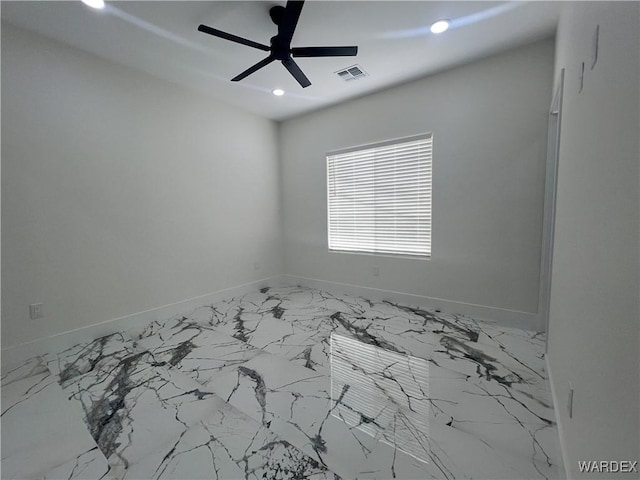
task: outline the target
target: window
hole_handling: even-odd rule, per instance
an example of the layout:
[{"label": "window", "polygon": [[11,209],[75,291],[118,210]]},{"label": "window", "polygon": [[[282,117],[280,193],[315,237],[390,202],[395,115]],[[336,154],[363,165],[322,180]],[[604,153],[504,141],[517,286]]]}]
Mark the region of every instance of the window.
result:
[{"label": "window", "polygon": [[432,173],[432,133],[334,152],[327,155],[328,235],[329,249],[335,251],[358,252],[407,255],[431,257],[431,195]]}]

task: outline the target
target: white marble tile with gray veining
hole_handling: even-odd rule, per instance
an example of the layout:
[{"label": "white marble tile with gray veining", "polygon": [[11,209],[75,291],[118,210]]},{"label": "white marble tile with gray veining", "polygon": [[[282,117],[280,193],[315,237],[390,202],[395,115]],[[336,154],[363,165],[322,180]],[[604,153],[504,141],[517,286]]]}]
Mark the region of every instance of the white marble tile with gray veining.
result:
[{"label": "white marble tile with gray veining", "polygon": [[166,323],[160,328],[153,329],[150,334],[135,341],[136,346],[151,353],[156,366],[162,366],[180,371],[201,384],[206,384],[215,374],[243,363],[261,352],[261,350],[217,330],[206,322],[197,322],[188,317],[183,317]]},{"label": "white marble tile with gray veining", "polygon": [[338,478],[561,478],[562,472],[555,419],[544,361],[544,335],[471,318],[294,286],[263,289],[200,307],[148,325],[98,339],[30,361],[2,376],[3,387],[23,390],[3,418],[3,448],[5,420],[25,406],[33,392],[55,388],[85,427],[85,439],[57,461],[36,465],[29,478]]},{"label": "white marble tile with gray veining", "polygon": [[191,479],[310,479],[325,480],[339,478],[320,464],[277,436],[258,422],[250,418],[220,399],[215,399],[216,403],[212,406],[210,414],[199,420],[183,433],[168,442],[155,448],[129,465],[124,478]]},{"label": "white marble tile with gray veining", "polygon": [[31,360],[4,376],[2,386],[2,413],[0,417],[2,428],[2,479],[51,478],[80,479],[85,478],[106,479],[113,478],[113,472],[107,461],[88,432],[80,409],[68,401],[57,381],[57,376],[52,375],[39,360]]},{"label": "white marble tile with gray veining", "polygon": [[54,374],[59,376],[62,382],[95,370],[100,370],[103,366],[116,364],[121,360],[137,352],[128,334],[118,332],[113,334],[98,338],[92,341],[82,343],[59,352],[48,353],[42,356],[48,369]]}]

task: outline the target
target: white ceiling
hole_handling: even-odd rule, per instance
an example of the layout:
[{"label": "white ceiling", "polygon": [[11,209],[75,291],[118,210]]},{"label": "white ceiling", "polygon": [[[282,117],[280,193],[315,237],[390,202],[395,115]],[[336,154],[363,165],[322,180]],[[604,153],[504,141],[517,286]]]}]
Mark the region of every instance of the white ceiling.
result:
[{"label": "white ceiling", "polygon": [[[265,52],[200,33],[196,29],[200,23],[266,44],[277,31],[268,14],[269,8],[285,1],[164,1],[112,2],[102,11],[92,10],[79,2],[46,2],[2,1],[1,19],[119,63],[141,70],[267,117],[278,120],[352,98],[455,66],[554,34],[561,2],[351,1],[306,1],[291,46],[358,45],[358,57],[314,58],[297,58],[297,62],[313,84],[303,90],[278,61],[271,64],[240,82],[230,82],[231,78],[265,57]],[[366,78],[345,82],[334,72],[357,63],[369,74]],[[440,18],[452,19],[452,29],[438,36],[429,33],[429,24]],[[287,91],[284,97],[275,97],[270,93],[276,86]]]}]

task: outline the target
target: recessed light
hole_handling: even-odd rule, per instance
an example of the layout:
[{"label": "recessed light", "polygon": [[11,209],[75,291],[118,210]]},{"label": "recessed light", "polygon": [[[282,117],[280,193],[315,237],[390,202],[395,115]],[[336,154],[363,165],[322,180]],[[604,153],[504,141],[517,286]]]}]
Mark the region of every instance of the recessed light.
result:
[{"label": "recessed light", "polygon": [[273,95],[278,96],[283,96],[285,92],[281,89],[277,88],[272,91],[272,93]]},{"label": "recessed light", "polygon": [[431,25],[430,29],[432,33],[437,34],[442,33],[448,29],[450,24],[449,20],[446,20],[442,19],[444,20],[439,20],[435,22]]},{"label": "recessed light", "polygon": [[104,0],[81,0],[84,4],[92,8],[97,9],[103,9],[105,6]]}]

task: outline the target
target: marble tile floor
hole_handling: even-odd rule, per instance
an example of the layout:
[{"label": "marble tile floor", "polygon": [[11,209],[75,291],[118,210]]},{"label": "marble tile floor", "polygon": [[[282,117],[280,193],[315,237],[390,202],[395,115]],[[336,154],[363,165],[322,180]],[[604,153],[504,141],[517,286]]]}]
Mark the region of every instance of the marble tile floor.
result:
[{"label": "marble tile floor", "polygon": [[544,362],[544,335],[472,319],[300,287],[266,288],[147,325],[33,359],[18,368],[2,374],[2,478],[129,479],[165,478],[182,479],[350,479],[354,478],[445,479],[550,479],[563,477],[555,417]]}]

